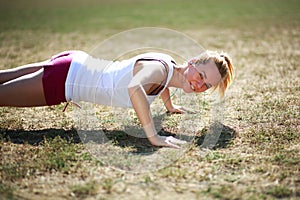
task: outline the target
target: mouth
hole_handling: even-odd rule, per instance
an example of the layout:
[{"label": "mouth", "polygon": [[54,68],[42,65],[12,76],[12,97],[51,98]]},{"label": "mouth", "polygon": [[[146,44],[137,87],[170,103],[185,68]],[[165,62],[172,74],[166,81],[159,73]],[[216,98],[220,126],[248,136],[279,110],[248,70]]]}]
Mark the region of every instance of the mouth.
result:
[{"label": "mouth", "polygon": [[194,86],[190,83],[190,87],[194,92],[195,90]]}]

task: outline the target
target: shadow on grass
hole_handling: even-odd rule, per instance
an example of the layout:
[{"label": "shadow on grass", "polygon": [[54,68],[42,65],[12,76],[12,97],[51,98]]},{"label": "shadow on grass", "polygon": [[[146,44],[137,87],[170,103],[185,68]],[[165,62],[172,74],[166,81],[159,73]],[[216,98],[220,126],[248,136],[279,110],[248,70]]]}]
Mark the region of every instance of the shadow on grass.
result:
[{"label": "shadow on grass", "polygon": [[[216,140],[210,144],[214,145],[210,148],[215,149],[226,148],[227,146],[231,144],[232,140],[237,136],[237,132],[232,128],[228,126],[221,124],[219,124],[217,125],[219,130],[212,134],[210,131],[211,127],[206,127],[201,130],[201,134],[199,136],[195,136],[195,138],[194,140],[196,145],[202,147],[209,147],[209,144],[203,144],[206,142],[210,139]],[[209,135],[213,135],[212,137]]]},{"label": "shadow on grass", "polygon": [[[58,129],[30,130],[0,130],[0,139],[3,141],[9,141],[16,144],[21,144],[42,145],[45,140],[53,139],[56,137],[60,137],[65,140],[71,143],[85,143],[89,141],[92,141],[96,143],[102,143],[98,138],[95,138],[95,131],[85,131],[86,138],[81,135],[79,136],[78,132],[74,129],[70,130]],[[131,147],[137,150],[135,152],[146,153],[153,152],[156,148],[151,145],[147,138],[136,137],[131,135],[128,135],[126,131],[118,130],[101,130],[100,132],[104,133],[105,137],[116,145],[123,147]],[[236,136],[236,131],[228,126],[221,124],[221,131],[212,149],[226,148]],[[181,138],[188,141],[192,139],[197,146],[201,147],[206,137],[209,133],[209,127],[205,127],[195,136],[188,136],[181,133]],[[172,136],[176,137],[176,134],[167,131],[163,129],[158,133],[161,135],[168,136]]]}]

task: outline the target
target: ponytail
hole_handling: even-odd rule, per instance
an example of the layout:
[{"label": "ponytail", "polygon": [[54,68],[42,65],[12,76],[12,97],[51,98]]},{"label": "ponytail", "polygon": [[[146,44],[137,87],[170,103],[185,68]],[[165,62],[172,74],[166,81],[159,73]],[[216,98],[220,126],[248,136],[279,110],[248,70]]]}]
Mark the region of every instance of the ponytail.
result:
[{"label": "ponytail", "polygon": [[217,88],[218,90],[218,92],[221,98],[223,98],[225,93],[228,88],[232,83],[234,76],[234,68],[231,59],[227,54],[223,52],[219,53],[214,51],[207,51],[203,54],[201,54],[200,59],[201,60],[205,60],[212,59],[215,63],[221,75],[221,80],[217,85],[212,88],[214,92]]},{"label": "ponytail", "polygon": [[225,93],[228,88],[232,83],[234,76],[234,68],[231,59],[227,54],[222,52],[222,53],[219,54],[219,59],[217,55],[214,59],[214,60],[218,68],[222,78],[220,82],[215,89],[218,88],[219,93],[221,97],[222,98],[223,98]]}]

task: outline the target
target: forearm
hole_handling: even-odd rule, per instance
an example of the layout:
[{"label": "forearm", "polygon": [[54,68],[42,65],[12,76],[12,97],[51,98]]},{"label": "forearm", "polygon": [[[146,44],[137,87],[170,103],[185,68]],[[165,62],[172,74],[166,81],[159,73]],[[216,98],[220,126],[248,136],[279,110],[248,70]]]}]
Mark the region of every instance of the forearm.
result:
[{"label": "forearm", "polygon": [[145,132],[147,137],[152,144],[154,144],[157,139],[157,134],[152,117],[150,109],[150,106],[148,102],[146,94],[142,86],[136,86],[128,89],[130,97],[133,107],[142,126]]},{"label": "forearm", "polygon": [[171,100],[170,93],[169,89],[167,88],[161,93],[161,97],[164,104],[166,108],[169,113],[175,113],[179,114],[188,113],[194,113],[194,111],[192,111],[181,106],[174,105]]},{"label": "forearm", "polygon": [[167,88],[160,94],[162,95],[160,95],[163,102],[167,110],[170,111],[174,108],[170,97],[170,93],[169,88]]}]

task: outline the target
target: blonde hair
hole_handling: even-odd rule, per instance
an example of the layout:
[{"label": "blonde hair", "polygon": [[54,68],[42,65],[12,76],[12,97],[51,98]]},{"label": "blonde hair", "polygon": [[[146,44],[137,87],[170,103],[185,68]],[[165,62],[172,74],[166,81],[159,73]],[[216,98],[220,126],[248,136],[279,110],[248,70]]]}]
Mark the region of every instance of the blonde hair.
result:
[{"label": "blonde hair", "polygon": [[208,50],[204,52],[198,57],[197,56],[197,60],[195,64],[200,63],[205,63],[209,61],[209,60],[213,60],[215,63],[221,75],[221,80],[217,85],[212,88],[214,92],[217,88],[221,98],[223,98],[226,91],[231,84],[233,80],[234,76],[234,67],[231,59],[225,52],[219,53],[215,51],[208,51]]}]

